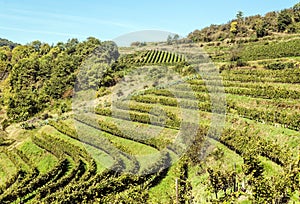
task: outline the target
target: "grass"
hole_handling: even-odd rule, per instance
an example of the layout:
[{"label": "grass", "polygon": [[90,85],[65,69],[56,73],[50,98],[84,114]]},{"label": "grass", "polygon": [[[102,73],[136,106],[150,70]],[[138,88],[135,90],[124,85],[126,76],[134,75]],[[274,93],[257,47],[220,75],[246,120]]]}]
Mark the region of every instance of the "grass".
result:
[{"label": "grass", "polygon": [[178,168],[178,162],[175,162],[170,168],[165,178],[161,180],[161,182],[157,185],[153,187],[149,190],[149,203],[159,203],[163,204],[168,203],[172,203],[172,200],[175,200],[175,195],[176,197],[175,190],[175,179],[178,178],[178,175],[176,175],[176,168]]},{"label": "grass", "polygon": [[[152,147],[127,139],[112,135],[88,126],[79,123],[76,128],[80,128],[82,130],[87,130],[83,132],[88,131],[90,135],[94,135],[91,137],[100,137],[108,140],[112,145],[120,150],[125,153],[136,156],[138,161],[140,162],[140,171],[141,171],[150,163],[149,160],[155,162],[159,157],[158,150],[157,150]],[[122,158],[128,168],[132,167],[132,161],[128,161],[130,160],[122,155]]]},{"label": "grass", "polygon": [[87,152],[89,152],[95,161],[97,165],[97,173],[103,172],[103,171],[107,168],[105,167],[110,166],[105,164],[109,164],[113,163],[113,158],[109,155],[99,150],[94,147],[88,145],[84,145]]},{"label": "grass", "polygon": [[177,130],[166,128],[161,127],[148,124],[143,124],[138,122],[134,122],[120,119],[103,116],[97,115],[97,119],[98,118],[102,119],[108,122],[116,124],[120,129],[126,131],[126,133],[131,134],[129,133],[143,135],[148,138],[149,137],[158,139],[162,141],[166,141],[163,143],[170,143],[174,141],[178,132]]},{"label": "grass", "polygon": [[266,124],[261,123],[247,119],[242,119],[244,120],[251,124],[255,124],[255,129],[259,131],[261,135],[262,134],[263,134],[265,139],[272,141],[279,144],[283,146],[291,151],[294,159],[297,159],[299,152],[300,137],[300,133],[299,131],[295,131],[287,128],[281,127],[276,127],[272,125]]},{"label": "grass", "polygon": [[280,166],[269,160],[264,157],[259,156],[259,160],[260,160],[263,166],[265,171],[264,174],[265,176],[270,177],[277,175],[284,172],[284,171],[281,166]]},{"label": "grass", "polygon": [[233,151],[227,148],[227,147],[220,143],[212,139],[208,139],[209,142],[211,143],[212,147],[217,148],[224,152],[224,156],[218,162],[218,160],[214,158],[213,160],[208,161],[208,165],[212,166],[213,167],[220,167],[224,169],[230,169],[234,170],[235,167],[233,166],[236,166],[236,171],[237,173],[241,173],[242,171],[243,160],[241,156],[237,154]]},{"label": "grass", "polygon": [[[265,124],[244,118],[238,117],[238,121],[245,121],[253,125],[254,125],[255,130],[271,141],[285,145],[292,149],[297,150],[298,146],[300,142],[300,136],[299,132],[286,128],[280,126],[276,127],[270,124]],[[254,99],[250,97],[234,95],[229,95],[230,99],[234,99],[234,101],[247,107],[247,105],[252,108],[254,103],[259,103],[256,107],[261,107],[265,103],[273,103],[273,100],[259,99]],[[207,112],[200,111],[201,115],[201,123],[206,122],[210,117],[211,113]],[[180,117],[180,112],[179,108],[175,107],[161,106],[167,108]],[[227,122],[228,120],[227,126],[231,126],[231,118],[235,117],[236,114],[227,114]],[[287,103],[292,106],[297,102],[293,100]],[[294,151],[295,152],[294,156],[296,157],[298,151]],[[273,106],[275,111],[279,108],[274,106]],[[279,102],[284,104],[284,101]],[[298,108],[294,109],[298,110]],[[181,110],[184,111],[185,109]],[[152,96],[155,97],[155,95]]]},{"label": "grass", "polygon": [[292,196],[289,202],[289,204],[299,204],[300,202],[300,192],[298,191],[299,192],[295,192]]},{"label": "grass", "polygon": [[[116,144],[121,146],[121,144],[116,141],[112,141],[108,138],[113,136],[106,133],[98,130],[94,128],[81,123],[77,123],[76,127],[77,129],[79,128],[80,129],[79,133],[82,132],[87,132],[90,138],[94,139],[95,142],[94,145],[109,151],[112,149],[115,153],[117,148],[114,147],[113,144]],[[85,149],[89,152],[88,153],[94,158],[96,157],[97,161],[101,166],[109,169],[114,162],[114,158],[112,156],[101,150],[91,146],[87,144],[83,145],[86,147],[89,147]],[[117,153],[123,161],[125,164],[127,169],[130,169],[133,165],[131,160],[124,156]],[[84,139],[85,135],[84,137],[79,134],[79,139],[85,140]],[[104,142],[100,144],[99,141],[104,141]],[[91,152],[88,150],[92,150]],[[126,148],[126,146],[123,147]]]},{"label": "grass", "polygon": [[190,166],[189,169],[189,181],[191,182],[192,188],[192,194],[194,198],[195,203],[209,203],[207,200],[210,198],[211,192],[210,193],[209,188],[208,181],[209,177],[208,173],[206,173],[205,169],[202,169],[198,166]]},{"label": "grass", "polygon": [[14,164],[12,162],[4,153],[0,152],[0,187],[6,181],[16,172],[16,168]]},{"label": "grass", "polygon": [[236,95],[230,94],[226,94],[226,98],[235,102],[240,106],[247,106],[254,107],[256,106],[263,110],[264,106],[270,106],[275,109],[277,109],[279,104],[286,105],[288,109],[292,111],[292,110],[298,113],[300,112],[300,108],[298,100],[288,99],[275,99],[277,100],[259,98],[255,98],[247,96]]},{"label": "grass", "polygon": [[57,158],[53,155],[46,151],[47,150],[42,149],[30,141],[25,141],[25,142],[21,144],[18,148],[33,162],[41,173],[45,173],[50,170],[55,166],[57,162]]},{"label": "grass", "polygon": [[106,153],[96,148],[89,145],[87,145],[77,140],[70,138],[70,137],[59,132],[54,128],[50,126],[45,126],[40,129],[40,132],[46,132],[47,134],[51,134],[59,137],[74,145],[78,146],[87,150],[90,155],[95,159],[97,166],[97,171],[100,172],[101,172],[106,169],[106,168],[111,166],[114,162],[112,157]]}]

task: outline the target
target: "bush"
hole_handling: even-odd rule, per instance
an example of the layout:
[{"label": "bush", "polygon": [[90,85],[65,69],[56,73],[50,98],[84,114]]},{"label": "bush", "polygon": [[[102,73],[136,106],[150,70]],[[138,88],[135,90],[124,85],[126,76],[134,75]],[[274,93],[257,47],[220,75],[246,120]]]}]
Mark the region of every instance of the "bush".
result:
[{"label": "bush", "polygon": [[97,98],[107,95],[111,94],[111,91],[106,87],[100,87],[97,92],[96,95]]},{"label": "bush", "polygon": [[5,130],[10,124],[9,120],[7,119],[3,119],[5,120],[1,121],[2,130],[5,131]]},{"label": "bush", "polygon": [[246,62],[240,59],[238,59],[236,63],[237,66],[240,67],[247,66],[250,65]]},{"label": "bush", "polygon": [[294,63],[290,62],[284,62],[286,63],[280,62],[274,62],[276,63],[272,63],[265,65],[266,70],[267,69],[274,70],[280,70],[288,68],[293,68],[295,67]]},{"label": "bush", "polygon": [[22,129],[29,130],[35,129],[35,127],[32,123],[26,122],[24,122],[20,125]]}]

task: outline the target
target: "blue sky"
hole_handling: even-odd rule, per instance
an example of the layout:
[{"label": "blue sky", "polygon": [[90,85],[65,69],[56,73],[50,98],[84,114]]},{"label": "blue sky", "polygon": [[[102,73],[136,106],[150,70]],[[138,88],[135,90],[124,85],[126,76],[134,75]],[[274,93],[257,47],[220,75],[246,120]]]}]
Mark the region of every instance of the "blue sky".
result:
[{"label": "blue sky", "polygon": [[26,43],[38,39],[44,42],[53,43],[60,41],[65,41],[70,38],[77,38],[82,40],[89,36],[93,36],[103,40],[109,40],[130,32],[145,30],[162,30],[180,34],[181,36],[185,36],[194,30],[202,28],[211,24],[216,24],[225,23],[229,20],[235,17],[236,13],[240,10],[244,12],[245,16],[257,14],[264,14],[269,11],[278,10],[291,7],[300,0],[212,0],[207,1],[195,0],[142,0],[138,1],[132,0],[71,0],[0,0],[0,38],[6,38],[21,43]]}]

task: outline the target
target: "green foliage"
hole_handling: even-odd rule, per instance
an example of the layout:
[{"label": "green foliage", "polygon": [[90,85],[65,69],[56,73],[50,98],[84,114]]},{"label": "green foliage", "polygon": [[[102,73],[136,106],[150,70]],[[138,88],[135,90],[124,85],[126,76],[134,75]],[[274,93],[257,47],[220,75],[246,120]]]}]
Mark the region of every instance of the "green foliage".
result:
[{"label": "green foliage", "polygon": [[179,39],[179,35],[177,34],[173,35],[172,37],[172,35],[168,35],[167,40],[166,41],[168,45],[172,45],[173,43],[177,43]]},{"label": "green foliage", "polygon": [[293,8],[294,15],[294,19],[296,22],[300,22],[300,3],[298,3],[294,5]]},{"label": "green foliage", "polygon": [[[199,185],[206,187],[216,195],[206,199],[212,202],[229,202],[234,203],[246,198],[250,199],[254,203],[286,203],[295,192],[299,190],[299,159],[293,162],[295,146],[286,146],[291,142],[297,142],[300,119],[297,102],[299,95],[298,85],[290,86],[300,82],[298,65],[291,60],[286,62],[265,60],[259,65],[264,65],[266,69],[240,69],[224,70],[221,75],[224,79],[222,84],[216,82],[217,76],[205,81],[193,76],[185,78],[190,85],[177,84],[172,92],[162,88],[156,89],[148,89],[124,101],[115,103],[113,112],[109,107],[111,102],[95,109],[95,118],[85,114],[75,119],[80,125],[76,128],[87,134],[79,138],[75,128],[63,121],[49,121],[51,126],[45,126],[43,130],[32,130],[32,123],[28,122],[19,124],[25,129],[17,137],[18,141],[32,134],[32,141],[46,153],[57,157],[57,165],[46,172],[39,172],[32,158],[14,149],[16,143],[7,148],[6,138],[0,137],[0,152],[6,155],[15,166],[16,170],[0,187],[0,203],[15,203],[21,201],[31,203],[118,203],[149,203],[149,189],[157,185],[167,177],[171,160],[180,152],[180,144],[175,141],[182,140],[188,143],[189,147],[183,158],[179,160],[175,170],[178,181],[179,203],[193,202],[189,166],[202,164],[202,157],[208,149],[206,137],[221,143],[244,159],[243,171],[239,170],[235,171],[223,168],[223,152],[218,150],[213,153],[208,162],[213,163],[218,160],[213,168],[203,168],[204,177],[200,171],[198,175],[204,178]],[[171,65],[174,70],[183,74],[193,74],[192,66],[188,66],[183,56],[166,51],[150,50],[133,53],[115,62],[119,54],[114,43],[103,43],[93,37],[84,42],[74,39],[52,46],[35,41],[25,46],[18,46],[12,51],[7,47],[0,48],[0,61],[1,71],[9,73],[8,84],[10,88],[3,100],[8,109],[7,114],[10,120],[4,120],[3,126],[12,122],[26,120],[46,109],[60,109],[61,113],[70,111],[68,100],[62,100],[71,96],[77,73],[80,77],[79,90],[96,89],[99,97],[110,94],[111,87],[134,66],[151,65]],[[298,55],[299,42],[296,38],[291,40],[275,43],[255,43],[236,51],[232,57],[232,67],[247,65],[247,61],[251,60]],[[228,96],[227,105],[228,118],[222,134],[218,137],[217,130],[208,122],[211,118],[211,105],[210,90],[220,92],[223,85]],[[273,14],[259,22],[256,18],[250,20],[239,15],[236,36],[248,33],[242,30],[247,27],[249,22],[258,22],[251,33],[263,38],[274,27]],[[141,162],[131,154],[134,150],[126,142],[117,144],[116,140],[142,144],[162,151],[155,160],[146,168],[140,169]],[[97,174],[97,165],[83,147],[96,149],[103,155],[112,158],[111,167]],[[182,112],[187,109],[200,110],[200,115],[203,120],[200,125],[184,121],[180,118],[180,108]],[[210,36],[196,35],[195,39],[209,41],[213,39],[224,39],[230,31],[230,26],[222,25],[223,33],[214,34]],[[151,134],[140,131],[149,124],[171,132],[153,138]],[[278,172],[272,172],[272,179],[264,169],[260,157],[264,157],[272,165],[278,165]],[[272,133],[264,134],[265,128],[269,130],[268,125],[281,125],[275,138],[271,137]],[[238,190],[236,185],[242,178],[247,182],[246,191]],[[190,140],[194,124],[199,128],[194,140]],[[292,22],[285,28],[284,33],[296,25]],[[231,41],[239,43],[249,43],[248,39]],[[186,129],[185,133],[175,138],[180,129]],[[152,111],[158,104],[162,105],[161,111]],[[204,32],[211,32],[219,26],[212,26]],[[143,173],[143,175],[127,174],[125,170],[134,173]],[[169,194],[171,202],[176,195]],[[296,21],[295,14],[291,14],[292,19]],[[117,128],[121,123],[123,130]],[[102,139],[101,130],[106,137]],[[90,137],[95,131],[96,137]]]},{"label": "green foliage", "polygon": [[289,10],[283,10],[279,13],[278,18],[278,31],[281,32],[285,31],[287,28],[292,22],[292,18],[291,14]]},{"label": "green foliage", "polygon": [[266,36],[268,35],[267,22],[262,20],[258,20],[255,25],[256,34],[257,38],[261,38]]},{"label": "green foliage", "polygon": [[[10,92],[6,97],[8,98],[5,105],[8,106],[7,114],[10,120],[15,121],[23,121],[33,116],[52,104],[54,100],[62,99],[71,97],[75,83],[76,76],[78,78],[82,89],[91,88],[97,88],[101,85],[109,86],[113,84],[115,80],[114,70],[110,68],[109,64],[113,63],[119,55],[117,46],[112,42],[100,42],[98,39],[90,37],[85,42],[80,42],[76,39],[72,39],[65,43],[59,43],[55,46],[51,47],[47,44],[36,41],[24,46],[18,46],[13,49],[11,53],[3,47],[0,54],[5,61],[1,60],[0,63],[4,70],[12,69],[11,70],[8,80]],[[100,73],[103,66],[109,72]],[[62,112],[68,111],[65,107],[61,107]]]},{"label": "green foliage", "polygon": [[8,106],[7,115],[11,120],[16,121],[21,121],[26,120],[37,113],[41,110],[40,105],[39,103],[38,105],[38,97],[37,93],[34,92],[30,94],[29,95],[27,91],[21,91],[16,94],[15,95],[10,97],[8,101]]},{"label": "green foliage", "polygon": [[287,203],[292,194],[290,190],[294,191],[296,190],[290,187],[293,186],[295,181],[289,179],[289,171],[282,173],[278,175],[274,178],[274,177],[269,178],[264,175],[264,169],[261,163],[255,155],[251,153],[243,156],[244,162],[244,172],[248,179],[248,184],[251,185],[252,195],[254,201],[259,203],[268,202]]},{"label": "green foliage", "polygon": [[78,139],[78,135],[76,131],[76,129],[70,127],[62,121],[58,120],[60,121],[50,121],[49,124],[50,125],[57,129],[60,132],[66,135],[67,135],[72,138],[77,139]]},{"label": "green foliage", "polygon": [[254,154],[249,153],[249,155],[247,155],[243,156],[244,162],[244,169],[245,175],[250,175],[254,177],[254,178],[258,178],[263,176],[264,169],[261,163],[258,159],[257,156],[253,155]]},{"label": "green foliage", "polygon": [[147,51],[137,52],[133,54],[127,55],[120,59],[120,63],[126,63],[134,65],[145,65],[149,64],[153,65],[156,64],[164,64],[171,65],[173,64],[185,62],[185,60],[184,56],[169,52],[160,50],[149,50]]},{"label": "green foliage", "polygon": [[300,40],[299,39],[295,39],[293,40],[284,41],[276,42],[272,42],[268,44],[259,43],[251,44],[247,46],[244,47],[241,51],[240,55],[242,59],[247,61],[265,59],[269,59],[287,57],[291,57],[300,56],[300,52],[299,48],[300,44]]},{"label": "green foliage", "polygon": [[265,68],[272,70],[280,70],[288,68],[293,68],[295,67],[294,63],[290,62],[284,62],[286,63],[280,62],[274,62],[276,63],[272,63],[265,65]]},{"label": "green foliage", "polygon": [[241,67],[249,65],[248,63],[240,59],[239,58],[236,62],[236,66],[239,67]]},{"label": "green foliage", "polygon": [[298,33],[297,24],[300,20],[299,3],[294,6],[294,7],[277,12],[269,12],[263,16],[257,15],[253,16],[243,17],[243,12],[239,11],[236,16],[236,20],[230,20],[228,23],[219,25],[211,25],[200,30],[196,30],[192,32],[188,35],[188,39],[189,39],[195,42],[203,42],[218,41],[221,39],[228,39],[232,38],[232,35],[239,37],[246,37],[250,38],[254,34],[259,38],[265,36],[271,35],[276,32],[281,32]]},{"label": "green foliage", "polygon": [[236,18],[240,21],[242,21],[244,17],[244,15],[242,11],[238,11],[237,15],[236,13]]},{"label": "green foliage", "polygon": [[18,44],[13,42],[6,39],[0,38],[0,47],[4,46],[8,46],[11,50],[12,49],[17,46],[18,46]]},{"label": "green foliage", "polygon": [[4,132],[5,130],[10,124],[8,119],[5,119],[1,121],[1,128]]},{"label": "green foliage", "polygon": [[207,170],[209,174],[209,176],[210,184],[215,194],[217,200],[218,198],[218,192],[222,190],[225,194],[226,197],[227,193],[227,189],[229,188],[232,188],[234,185],[236,174],[235,172],[227,171],[215,170],[211,168],[208,168]]},{"label": "green foliage", "polygon": [[116,65],[112,65],[116,67],[110,68],[112,67],[108,64],[100,61],[99,57],[93,56],[84,62],[81,66],[81,68],[77,77],[78,83],[79,88],[84,90],[87,89],[92,89],[96,90],[100,87],[104,86],[108,87],[113,85],[117,82],[118,78],[118,73],[116,73],[116,71],[120,71],[123,69],[127,68],[126,66],[122,67],[118,67],[119,70],[117,70]]},{"label": "green foliage", "polygon": [[96,95],[97,98],[100,97],[110,94],[111,94],[111,91],[106,87],[100,87],[97,92]]}]

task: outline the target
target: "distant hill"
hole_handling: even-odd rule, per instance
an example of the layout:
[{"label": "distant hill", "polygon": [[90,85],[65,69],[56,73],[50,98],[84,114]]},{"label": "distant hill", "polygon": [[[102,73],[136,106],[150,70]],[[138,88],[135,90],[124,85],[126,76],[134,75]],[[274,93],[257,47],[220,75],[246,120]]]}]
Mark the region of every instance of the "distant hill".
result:
[{"label": "distant hill", "polygon": [[131,44],[131,43],[139,41],[140,42],[159,42],[166,41],[169,35],[173,36],[176,34],[169,32],[165,31],[153,30],[142,30],[144,31],[139,31],[126,34],[118,37],[112,40],[119,46],[130,46]]},{"label": "distant hill", "polygon": [[270,35],[278,34],[283,33],[300,33],[300,2],[290,8],[279,11],[275,11],[269,12],[263,16],[257,15],[246,17],[243,16],[243,12],[239,11],[236,16],[236,19],[234,19],[225,24],[219,25],[213,25],[204,28],[200,30],[196,30],[192,32],[187,37],[195,42],[222,41],[227,38],[243,37],[254,38],[258,38]]},{"label": "distant hill", "polygon": [[18,44],[6,39],[0,38],[0,47],[5,46],[7,46],[11,48],[12,49],[18,45],[20,44]]}]

